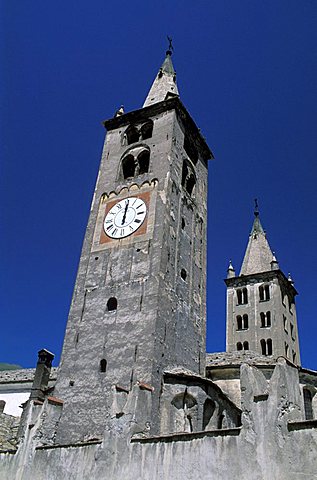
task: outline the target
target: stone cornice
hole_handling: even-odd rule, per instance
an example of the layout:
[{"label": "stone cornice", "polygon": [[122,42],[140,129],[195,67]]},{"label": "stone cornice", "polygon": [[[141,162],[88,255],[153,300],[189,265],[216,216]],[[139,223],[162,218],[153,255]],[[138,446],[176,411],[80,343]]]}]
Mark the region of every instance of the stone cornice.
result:
[{"label": "stone cornice", "polygon": [[294,286],[289,282],[287,278],[281,270],[271,270],[269,271],[256,273],[248,275],[244,275],[236,277],[228,278],[224,280],[228,288],[229,287],[236,287],[245,286],[251,283],[254,283],[260,281],[267,281],[272,280],[277,277],[279,281],[284,284],[287,288],[291,290],[294,296],[298,294],[298,293]]},{"label": "stone cornice", "polygon": [[149,106],[136,110],[127,113],[104,121],[103,124],[108,131],[127,125],[131,123],[136,123],[144,121],[151,117],[152,117],[165,111],[175,110],[178,116],[194,139],[195,143],[199,150],[202,158],[205,162],[210,159],[214,158],[213,154],[197,126],[178,96],[175,96]]}]

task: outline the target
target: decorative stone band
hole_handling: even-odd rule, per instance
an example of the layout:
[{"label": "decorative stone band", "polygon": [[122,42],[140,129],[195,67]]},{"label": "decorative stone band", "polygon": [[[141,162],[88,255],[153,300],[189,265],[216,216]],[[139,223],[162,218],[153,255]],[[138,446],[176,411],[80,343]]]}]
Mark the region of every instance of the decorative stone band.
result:
[{"label": "decorative stone band", "polygon": [[234,427],[236,428],[222,429],[212,430],[208,430],[196,432],[180,432],[172,434],[167,435],[157,436],[142,438],[132,438],[130,443],[164,443],[180,441],[191,441],[195,439],[207,437],[222,436],[236,436],[240,435],[242,427]]},{"label": "decorative stone band", "polygon": [[97,445],[102,443],[102,440],[98,439],[95,440],[90,440],[85,442],[73,443],[66,444],[46,445],[38,446],[37,445],[36,450],[46,450],[63,448],[76,447],[85,447],[93,445]]}]

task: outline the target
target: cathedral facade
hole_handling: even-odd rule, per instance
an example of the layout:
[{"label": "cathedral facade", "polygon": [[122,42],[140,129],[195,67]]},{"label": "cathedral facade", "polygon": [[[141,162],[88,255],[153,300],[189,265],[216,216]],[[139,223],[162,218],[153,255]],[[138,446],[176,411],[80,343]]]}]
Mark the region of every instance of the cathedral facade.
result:
[{"label": "cathedral facade", "polygon": [[[51,369],[53,353],[40,349],[36,371],[0,372],[1,431],[0,438],[0,479],[35,480],[167,479],[182,480],[243,478],[247,480],[282,480],[315,479],[317,470],[317,372],[301,368],[295,303],[296,291],[292,279],[283,274],[266,238],[257,207],[241,270],[237,276],[231,262],[227,272],[227,352],[206,355],[206,299],[207,183],[208,163],[214,156],[179,97],[171,51],[169,50],[141,109],[126,113],[122,106],[112,118],[104,122],[107,132],[76,280],[59,368]],[[14,387],[16,394],[25,394],[21,419],[7,413],[4,401]]]}]

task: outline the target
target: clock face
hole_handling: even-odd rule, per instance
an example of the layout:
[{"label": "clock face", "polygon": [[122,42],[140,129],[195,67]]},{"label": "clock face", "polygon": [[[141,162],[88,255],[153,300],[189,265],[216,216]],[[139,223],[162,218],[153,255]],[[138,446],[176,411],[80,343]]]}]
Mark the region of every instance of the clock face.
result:
[{"label": "clock face", "polygon": [[115,204],[108,212],[104,220],[103,228],[107,236],[111,238],[118,239],[126,237],[132,234],[141,226],[145,219],[147,211],[146,205],[144,201],[137,197],[131,197],[122,200]]}]

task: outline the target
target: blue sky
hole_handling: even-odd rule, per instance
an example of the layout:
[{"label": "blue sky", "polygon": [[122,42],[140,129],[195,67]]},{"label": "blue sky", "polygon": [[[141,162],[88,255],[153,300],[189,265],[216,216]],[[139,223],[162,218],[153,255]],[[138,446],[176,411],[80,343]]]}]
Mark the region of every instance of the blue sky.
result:
[{"label": "blue sky", "polygon": [[122,103],[127,111],[140,107],[163,59],[167,45],[166,34],[173,37],[175,51],[173,56],[181,98],[205,136],[217,159],[210,165],[208,246],[208,351],[220,351],[225,349],[225,286],[223,282],[230,257],[238,271],[242,260],[253,218],[253,199],[258,196],[263,227],[285,273],[290,271],[300,294],[297,303],[302,361],[304,366],[317,369],[316,336],[317,311],[315,277],[317,266],[316,240],[317,116],[317,2],[313,0],[218,0],[130,1],[112,2],[104,0],[87,1],[5,0],[1,4],[1,62],[3,66],[1,80],[1,235],[1,340],[0,360],[29,367],[35,364],[38,350],[44,346],[54,352],[58,363],[82,243],[104,138],[101,121],[110,117]]}]

